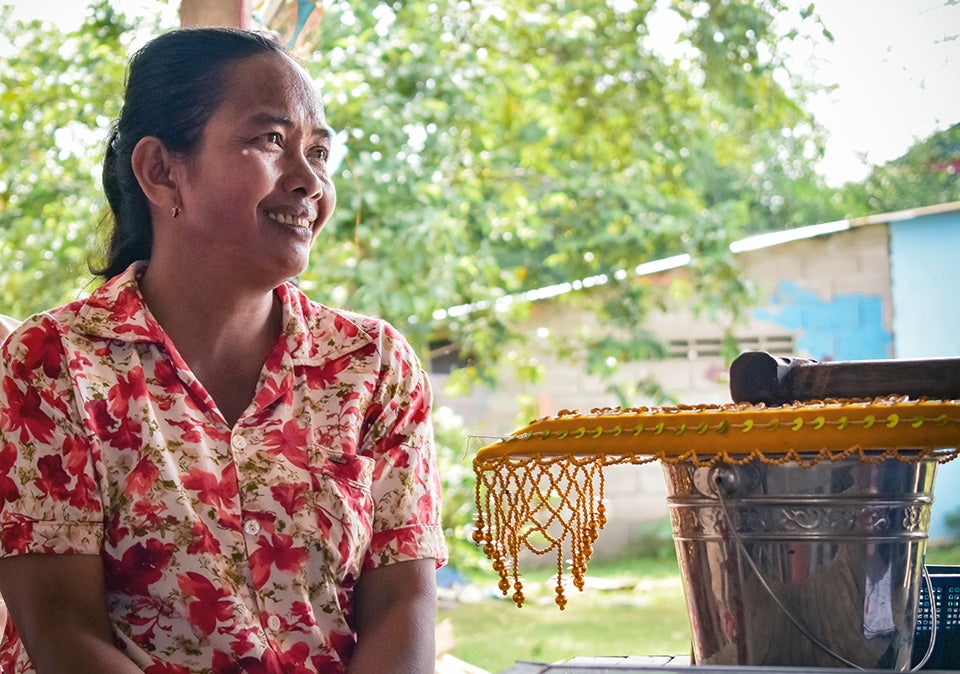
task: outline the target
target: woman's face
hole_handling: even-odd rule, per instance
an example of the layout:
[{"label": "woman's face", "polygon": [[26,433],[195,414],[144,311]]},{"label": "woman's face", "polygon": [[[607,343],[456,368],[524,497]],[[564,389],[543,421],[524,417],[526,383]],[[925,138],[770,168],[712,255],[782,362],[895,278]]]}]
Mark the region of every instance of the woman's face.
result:
[{"label": "woman's face", "polygon": [[179,182],[182,214],[174,223],[177,239],[190,250],[202,254],[204,265],[217,265],[220,271],[233,270],[250,283],[275,285],[302,272],[307,263],[311,245],[334,209],[337,194],[325,168],[331,140],[319,94],[302,69],[288,58],[274,53],[245,58],[228,68],[224,99],[205,125],[199,147],[183,164],[184,179]]}]

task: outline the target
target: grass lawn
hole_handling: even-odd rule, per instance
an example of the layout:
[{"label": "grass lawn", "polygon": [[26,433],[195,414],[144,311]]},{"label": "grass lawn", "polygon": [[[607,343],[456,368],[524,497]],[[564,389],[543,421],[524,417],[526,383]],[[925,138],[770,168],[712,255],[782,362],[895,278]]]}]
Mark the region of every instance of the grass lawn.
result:
[{"label": "grass lawn", "polygon": [[[567,592],[568,604],[563,612],[553,603],[553,583],[547,570],[533,570],[524,577],[525,604],[519,610],[508,598],[488,598],[439,610],[438,619],[452,622],[456,646],[452,654],[462,660],[492,672],[499,672],[520,660],[552,662],[576,656],[686,654],[690,647],[689,625],[676,559],[640,559],[611,563],[593,562],[587,574],[587,586],[582,593],[571,586]],[[960,545],[950,548],[928,548],[926,563],[960,565]],[[497,576],[491,573],[473,579],[480,591],[500,597],[497,587]]]},{"label": "grass lawn", "polygon": [[[677,654],[689,652],[689,626],[678,569],[673,559],[657,562],[647,559],[632,563],[592,564],[587,574],[587,585],[582,593],[571,586],[567,591],[568,603],[564,611],[560,611],[554,602],[553,582],[547,577],[548,571],[533,571],[524,578],[524,592],[527,598],[522,608],[517,608],[509,598],[490,598],[438,611],[438,619],[452,622],[456,647],[451,653],[462,660],[492,672],[498,672],[521,660],[551,662],[581,655]],[[497,593],[497,576],[491,575],[474,579],[480,590]]]}]

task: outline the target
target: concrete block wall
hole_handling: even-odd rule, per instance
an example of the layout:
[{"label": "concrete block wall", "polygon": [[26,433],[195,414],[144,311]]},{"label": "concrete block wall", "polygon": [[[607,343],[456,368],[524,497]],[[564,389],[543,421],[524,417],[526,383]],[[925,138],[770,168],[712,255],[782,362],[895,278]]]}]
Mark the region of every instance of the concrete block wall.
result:
[{"label": "concrete block wall", "polygon": [[[893,356],[889,237],[887,225],[878,224],[852,228],[846,231],[794,242],[773,248],[743,253],[741,259],[745,275],[760,286],[765,302],[753,312],[754,328],[760,324],[784,329],[795,333],[798,354],[821,360],[851,360],[885,358]],[[772,264],[773,260],[783,260],[783,265]]]}]

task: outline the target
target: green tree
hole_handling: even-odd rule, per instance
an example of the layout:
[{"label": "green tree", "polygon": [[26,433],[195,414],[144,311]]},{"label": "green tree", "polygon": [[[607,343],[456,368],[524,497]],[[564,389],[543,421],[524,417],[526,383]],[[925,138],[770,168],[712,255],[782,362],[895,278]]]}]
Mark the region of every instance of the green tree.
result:
[{"label": "green tree", "polygon": [[[686,293],[699,298],[706,312],[725,308],[736,315],[747,293],[727,247],[740,234],[806,219],[819,183],[811,168],[819,147],[817,132],[798,95],[787,95],[779,44],[794,37],[776,33],[772,17],[786,10],[779,0],[674,0],[668,8],[684,22],[675,57],[654,49],[647,26],[654,0],[518,0],[507,5],[483,0],[417,0],[400,4],[363,0],[328,4],[305,63],[323,85],[330,120],[345,136],[349,153],[337,176],[341,207],[317,245],[302,285],[315,299],[384,316],[406,332],[423,355],[437,338],[457,343],[468,366],[459,371],[458,384],[491,383],[509,354],[522,377],[537,378],[538,364],[525,354],[517,321],[529,312],[529,303],[507,301],[514,293],[584,278],[610,278],[606,299],[594,307],[604,329],[560,348],[595,371],[614,374],[620,362],[658,354],[659,346],[643,328],[648,310],[670,299],[629,272],[639,263],[684,252],[693,257]],[[107,0],[99,0],[80,29],[66,35],[50,24],[16,26],[2,66],[4,152],[0,158],[0,310],[20,316],[73,298],[90,283],[84,269],[103,210],[97,179],[104,128],[117,111],[125,58],[136,32]],[[471,311],[444,313],[460,305]]]},{"label": "green tree", "polygon": [[851,203],[856,215],[888,212],[960,200],[960,122],[946,129],[937,132],[915,144],[901,157],[874,168],[864,183],[847,185],[843,194]]},{"label": "green tree", "polygon": [[471,538],[476,507],[475,494],[476,480],[468,455],[470,448],[465,445],[464,439],[468,432],[461,419],[450,408],[438,407],[433,412],[438,469],[443,495],[442,524],[447,541],[450,565],[462,571],[486,569],[486,558]]},{"label": "green tree", "polygon": [[[0,68],[0,137],[4,145],[0,157],[0,298],[0,311],[20,317],[76,298],[90,280],[85,266],[94,246],[96,225],[103,215],[105,200],[99,195],[99,162],[104,131],[110,119],[119,112],[120,94],[131,27],[106,1],[90,7],[83,27],[66,34],[53,23],[36,21],[7,32]],[[12,23],[10,6],[0,7],[0,22],[8,26]]]},{"label": "green tree", "polygon": [[[707,309],[744,307],[745,289],[728,251],[729,242],[741,234],[808,217],[820,179],[811,170],[820,146],[814,123],[777,81],[785,73],[779,51],[772,18],[785,9],[778,1],[675,1],[671,8],[685,21],[682,56],[667,59],[648,45],[647,21],[655,6],[652,1],[469,2],[446,0],[389,5],[375,1],[330,4],[310,64],[326,91],[329,118],[348,138],[350,154],[339,183],[341,207],[303,280],[314,293],[395,319],[421,347],[441,335],[458,344],[470,366],[457,371],[460,383],[493,382],[497,364],[524,342],[514,326],[530,307],[504,301],[511,293],[632,269],[638,263],[680,253],[693,255],[692,291]],[[618,362],[657,354],[657,346],[643,330],[645,314],[664,297],[626,274],[596,309],[607,329],[569,350],[596,371],[615,371]],[[465,304],[475,310],[433,322],[434,312]],[[520,355],[520,373],[536,378],[536,364]],[[808,195],[803,204],[784,196],[794,193]],[[802,179],[807,189],[790,191]]]}]

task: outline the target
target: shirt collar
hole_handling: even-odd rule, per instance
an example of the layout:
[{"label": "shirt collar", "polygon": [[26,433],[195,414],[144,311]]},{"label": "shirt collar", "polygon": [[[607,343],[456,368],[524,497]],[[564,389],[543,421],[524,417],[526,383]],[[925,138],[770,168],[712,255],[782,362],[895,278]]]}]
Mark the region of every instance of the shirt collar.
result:
[{"label": "shirt collar", "polygon": [[[275,290],[282,305],[283,338],[286,338],[286,350],[295,364],[317,365],[370,344],[374,339],[369,332],[368,319],[349,312],[334,310],[313,302],[301,291],[290,283],[284,283]],[[140,261],[132,264],[123,272],[109,280],[94,291],[84,304],[78,315],[77,329],[93,338],[110,339],[126,342],[162,343],[167,340],[165,332],[150,312],[140,291],[139,281],[147,267],[147,261]]]},{"label": "shirt collar", "polygon": [[335,310],[312,301],[293,284],[286,283],[275,289],[283,305],[283,318],[284,334],[287,340],[287,350],[295,364],[308,365],[319,365],[337,357],[350,353],[372,343],[374,338],[369,331],[369,319],[353,313]]},{"label": "shirt collar", "polygon": [[164,342],[164,332],[147,308],[141,295],[138,281],[147,267],[147,261],[140,261],[132,264],[122,273],[110,279],[95,290],[85,302],[78,315],[76,326],[78,330],[94,338],[111,339],[127,342]]}]

